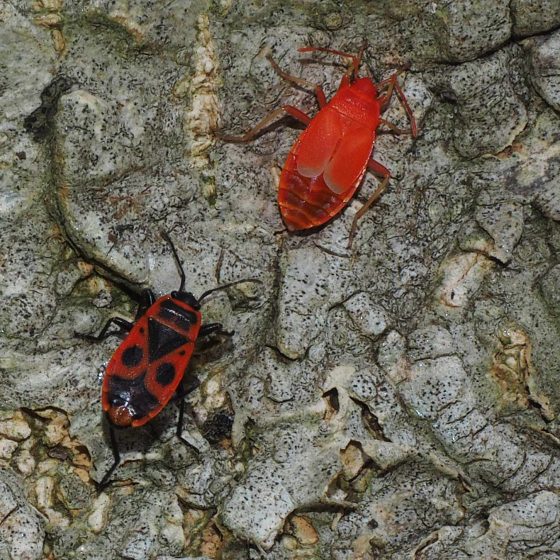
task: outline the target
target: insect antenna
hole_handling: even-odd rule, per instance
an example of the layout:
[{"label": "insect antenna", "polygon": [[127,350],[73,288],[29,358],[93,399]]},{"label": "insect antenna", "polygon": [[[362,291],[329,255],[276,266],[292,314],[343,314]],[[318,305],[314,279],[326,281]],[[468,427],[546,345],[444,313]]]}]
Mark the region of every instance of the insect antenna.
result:
[{"label": "insect antenna", "polygon": [[260,280],[252,278],[244,279],[229,283],[217,287],[206,291],[198,298],[199,303],[200,302],[212,293],[226,289],[232,286],[247,282],[253,282],[261,284],[263,283]]},{"label": "insect antenna", "polygon": [[178,291],[183,292],[185,287],[186,279],[185,273],[181,262],[179,259],[177,252],[173,243],[167,232],[161,230],[161,235],[170,246],[180,275],[181,281],[180,286]]},{"label": "insect antenna", "polygon": [[298,49],[299,52],[323,52],[349,58],[352,60],[352,70],[350,76],[351,80],[355,79],[360,67],[362,58],[365,51],[368,45],[366,40],[364,41],[357,55],[344,52],[337,50],[327,48],[310,46],[308,47],[303,47]]}]

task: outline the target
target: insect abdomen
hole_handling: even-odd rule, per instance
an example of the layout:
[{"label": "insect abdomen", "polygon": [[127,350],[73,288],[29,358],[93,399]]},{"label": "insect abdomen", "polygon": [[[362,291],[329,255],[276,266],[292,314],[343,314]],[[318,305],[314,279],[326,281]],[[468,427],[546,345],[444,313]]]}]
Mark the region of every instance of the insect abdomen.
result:
[{"label": "insect abdomen", "polygon": [[341,211],[356,189],[349,189],[346,193],[338,194],[329,189],[321,175],[311,178],[305,177],[299,174],[296,167],[296,156],[294,152],[297,147],[297,143],[290,153],[287,159],[281,175],[278,196],[278,202],[284,222],[290,231],[302,230],[320,226],[332,218]]},{"label": "insect abdomen", "polygon": [[159,413],[172,397],[184,375],[192,354],[201,323],[200,313],[183,302],[178,301],[167,295],[157,300],[138,321],[115,353],[108,365],[102,392],[102,400],[103,408],[112,424],[121,427],[137,427],[143,425]]}]

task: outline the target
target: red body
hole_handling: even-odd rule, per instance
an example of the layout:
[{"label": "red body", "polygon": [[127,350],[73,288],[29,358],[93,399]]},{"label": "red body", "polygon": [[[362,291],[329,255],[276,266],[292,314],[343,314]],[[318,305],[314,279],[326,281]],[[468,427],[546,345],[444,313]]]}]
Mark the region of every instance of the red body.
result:
[{"label": "red body", "polygon": [[201,313],[187,303],[168,294],[157,299],[135,323],[127,336],[114,353],[107,367],[102,389],[102,407],[111,423],[119,427],[135,427],[142,426],[158,414],[166,405],[175,393],[186,372],[201,326]]},{"label": "red body", "polygon": [[361,78],[351,83],[346,75],[333,98],[322,108],[301,134],[289,153],[280,178],[278,201],[283,219],[288,229],[294,231],[320,226],[334,217],[344,208],[359,186],[372,153],[380,120],[381,108],[375,84],[368,78]]}]

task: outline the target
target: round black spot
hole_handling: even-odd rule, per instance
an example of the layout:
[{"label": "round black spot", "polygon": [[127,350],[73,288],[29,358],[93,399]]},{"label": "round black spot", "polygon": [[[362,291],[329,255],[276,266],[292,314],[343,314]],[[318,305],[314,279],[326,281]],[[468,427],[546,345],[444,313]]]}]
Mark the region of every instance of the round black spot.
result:
[{"label": "round black spot", "polygon": [[134,345],[125,349],[122,355],[122,362],[125,366],[132,367],[138,365],[142,359],[143,353],[142,348],[136,345]]},{"label": "round black spot", "polygon": [[163,386],[170,384],[173,380],[175,376],[175,369],[173,365],[169,363],[163,363],[158,366],[156,374],[156,379],[159,384]]}]

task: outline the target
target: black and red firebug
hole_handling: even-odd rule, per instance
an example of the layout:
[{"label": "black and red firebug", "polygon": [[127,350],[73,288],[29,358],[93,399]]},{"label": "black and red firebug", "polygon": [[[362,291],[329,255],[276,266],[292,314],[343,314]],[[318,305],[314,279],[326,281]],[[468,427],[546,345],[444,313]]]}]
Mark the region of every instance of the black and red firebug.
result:
[{"label": "black and red firebug", "polygon": [[181,278],[179,289],[156,299],[153,291],[149,289],[143,290],[134,322],[130,322],[120,317],[111,317],[97,336],[76,334],[90,341],[100,341],[116,332],[109,329],[114,325],[126,336],[114,353],[107,366],[102,385],[102,409],[107,419],[114,462],[97,486],[100,490],[107,486],[111,476],[121,461],[114,428],[136,428],[144,425],[158,415],[174,396],[181,399],[176,434],[183,442],[190,445],[182,436],[184,412],[185,407],[183,381],[198,338],[214,333],[230,336],[234,333],[225,331],[220,323],[202,324],[201,302],[212,293],[246,281],[259,282],[253,279],[234,282],[206,291],[198,298],[185,290],[186,277],[175,248],[167,233],[161,232],[171,249]]}]

